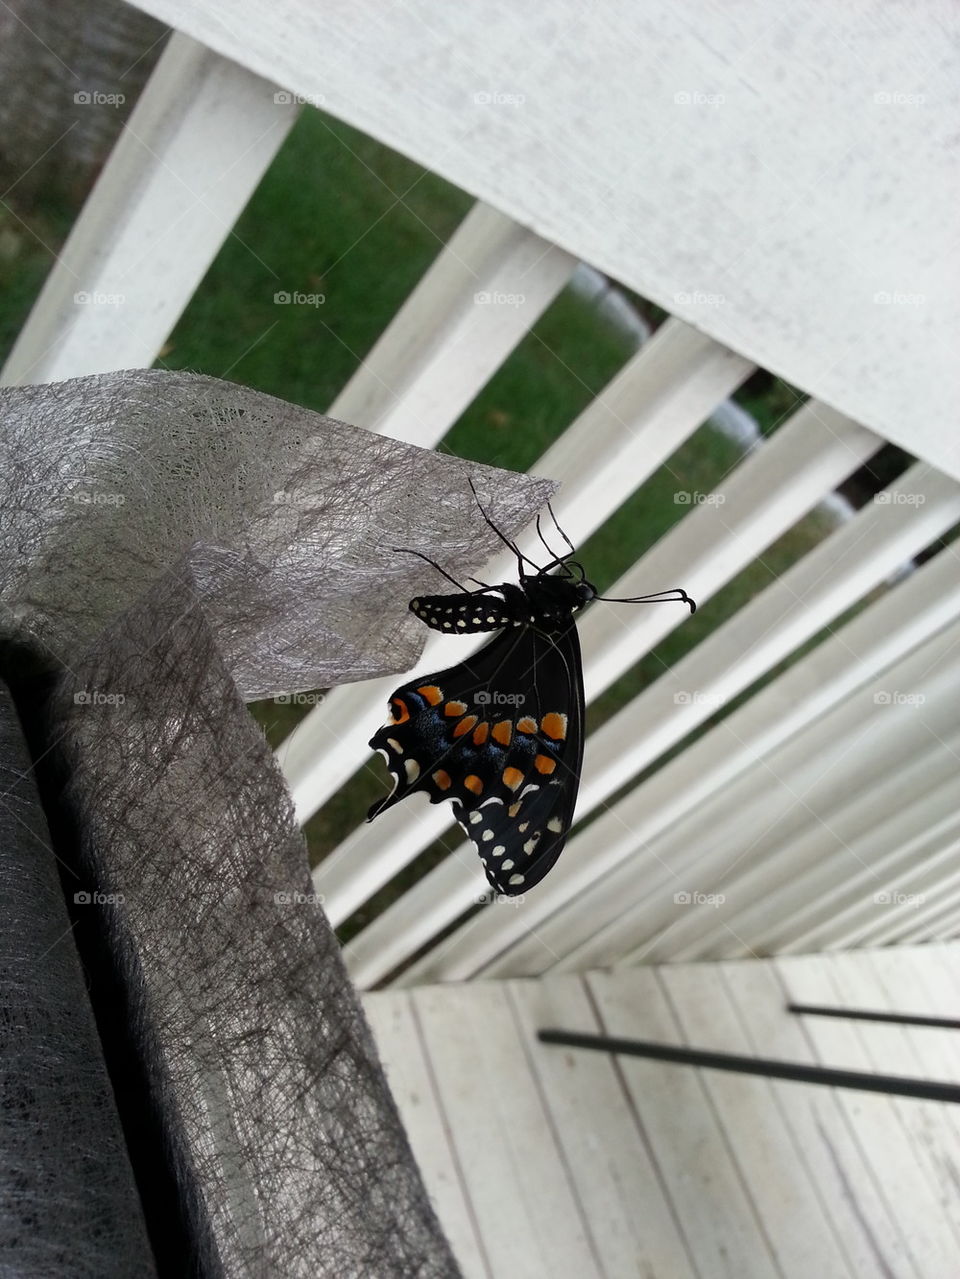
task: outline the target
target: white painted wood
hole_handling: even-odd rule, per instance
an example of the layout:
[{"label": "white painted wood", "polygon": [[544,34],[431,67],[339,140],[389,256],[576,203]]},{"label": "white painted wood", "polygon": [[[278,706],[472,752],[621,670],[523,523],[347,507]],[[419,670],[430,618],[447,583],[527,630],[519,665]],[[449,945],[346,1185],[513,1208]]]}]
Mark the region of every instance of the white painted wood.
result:
[{"label": "white painted wood", "polygon": [[[955,650],[960,638],[959,620],[866,686],[858,689],[774,752],[755,757],[747,771],[654,842],[634,838],[634,854],[577,900],[575,912],[568,909],[538,928],[537,948],[565,968],[647,961],[655,950],[657,959],[673,958],[672,924],[679,928],[692,912],[705,916],[704,929],[714,928],[714,916],[723,916],[727,903],[709,901],[709,894],[723,891],[722,869],[746,850],[759,859],[762,855],[761,838],[772,856],[810,823],[826,822],[827,836],[834,827],[834,811],[847,793],[865,787],[957,724],[959,668]],[[930,700],[922,718],[915,707],[877,705],[873,698],[895,678],[894,688],[915,689]],[[735,932],[725,953],[754,953],[750,939]],[[720,725],[718,735],[736,747],[738,736]],[[612,811],[618,814],[629,805],[631,797]],[[691,902],[677,901],[677,893],[690,895]]]},{"label": "white painted wood", "polygon": [[[958,1202],[952,1192],[958,1145],[956,1108],[784,1081],[772,1081],[536,1043],[535,1030],[547,1026],[601,1032],[781,1059],[942,1079],[960,1079],[960,1040],[954,1031],[894,1028],[788,1014],[787,996],[808,1002],[956,1015],[960,1006],[960,944],[853,953],[839,962],[826,957],[683,965],[500,983],[473,983],[364,997],[428,1187],[461,1158],[467,1213],[479,1225],[493,1276],[554,1273],[540,1246],[544,1232],[566,1238],[578,1219],[595,1252],[586,1274],[661,1276],[854,1276],[858,1279],[939,1279],[953,1272],[943,1259],[955,1255]],[[421,1066],[444,1104],[429,1099],[428,1119],[441,1115],[447,1139],[431,1127],[422,1141]],[[541,1193],[531,1222],[514,1234],[514,1219],[523,1221],[523,1195]],[[555,1273],[574,1275],[573,1261]],[[552,1197],[557,1176],[564,1189]]]},{"label": "white painted wood", "polygon": [[843,901],[853,892],[851,904],[830,916],[827,926],[809,934],[822,936],[821,946],[806,942],[807,934],[792,935],[782,950],[800,953],[814,949],[843,948],[849,946],[880,945],[917,919],[918,907],[935,900],[930,890],[959,880],[957,850],[960,839],[960,817],[956,802],[956,774],[923,795],[920,803],[911,806],[919,818],[898,845],[888,836],[884,842],[894,846],[895,857],[867,861],[872,881],[865,886],[844,884]]},{"label": "white painted wood", "polygon": [[[803,1088],[793,1083],[771,1080],[770,1087],[784,1120],[794,1134],[797,1162],[806,1166],[813,1183],[820,1189],[824,1215],[829,1219],[857,1279],[879,1279],[914,1274],[908,1240],[892,1212],[886,1194],[882,1173],[867,1163],[837,1089]],[[698,971],[718,974],[736,1011],[750,1053],[798,1063],[817,1064],[800,1019],[786,1011],[783,989],[770,962],[738,962],[698,966]]]},{"label": "white painted wood", "polygon": [[[573,927],[578,917],[591,932],[592,916],[584,912],[581,899],[596,882],[604,882],[645,842],[653,838],[839,702],[960,616],[960,587],[952,558],[940,555],[874,603],[661,770],[617,806],[571,840],[562,858],[513,920],[483,912],[445,940],[441,949],[413,964],[400,980],[409,985],[428,978],[459,979],[483,970],[492,975],[514,975],[541,970],[551,953],[538,942],[546,919],[575,901],[581,911],[570,918]],[[432,875],[443,875],[442,892],[454,896],[456,868],[446,863]],[[436,878],[431,888],[439,900]]]},{"label": "white painted wood", "polygon": [[888,491],[890,502],[866,506],[668,670],[590,738],[577,810],[578,821],[729,701],[777,665],[960,519],[960,489],[953,481],[919,463]]},{"label": "white painted wood", "polygon": [[[744,688],[751,684],[960,518],[960,490],[954,482],[920,463],[888,491],[889,501],[867,506],[740,611],[589,738],[577,812],[579,820]],[[405,894],[345,948],[355,978],[364,984],[378,980],[466,908],[468,887],[476,897],[483,889],[482,879],[441,867],[433,873],[431,886]],[[445,830],[444,811],[406,805],[384,816],[400,815],[377,846],[372,827],[361,827],[333,857],[350,855],[367,863],[383,845],[398,850],[408,860]],[[464,847],[462,859],[469,873],[473,851]]]},{"label": "white painted wood", "polygon": [[[300,107],[273,99],[278,86],[176,31],[163,53],[20,334],[1,375],[5,384],[51,381],[133,367],[150,367],[295,120]],[[291,287],[263,263],[265,288],[273,291]]]},{"label": "white painted wood", "polygon": [[451,238],[329,410],[331,416],[394,438],[429,447],[437,444],[567,282],[576,265],[575,259],[500,213],[478,201]]},{"label": "white painted wood", "polygon": [[[757,1210],[784,1279],[809,1279],[809,1275],[855,1275],[845,1252],[834,1231],[823,1195],[807,1167],[805,1150],[798,1145],[780,1109],[772,1081],[720,1071],[703,1070],[702,1083]],[[738,1021],[719,973],[713,965],[674,965],[660,970],[657,976],[679,1024],[684,1042],[695,1048],[750,1055],[750,1046]],[[829,1228],[812,1232],[811,1222],[823,1219]]]},{"label": "white painted wood", "polygon": [[[715,1279],[738,1279],[749,1276],[768,1279],[779,1273],[740,1167],[710,1102],[701,1071],[648,1060],[619,1057],[618,1064],[652,1152],[662,1172],[700,1274]],[[607,1034],[673,1044],[682,1042],[681,1032],[651,969],[611,974],[589,974],[588,983]]]},{"label": "white painted wood", "polygon": [[692,1279],[695,1274],[685,1239],[685,1228],[663,1186],[661,1171],[653,1159],[641,1128],[631,1119],[621,1078],[613,1061],[603,1054],[574,1052],[536,1043],[536,1030],[550,1026],[596,1034],[601,1029],[583,984],[575,977],[510,983],[509,993],[521,1032],[526,1038],[532,1066],[585,1213],[604,1273],[612,1278],[628,1275],[668,1276],[672,1279]]},{"label": "white painted wood", "polygon": [[295,92],[321,98],[325,109],[425,165],[576,257],[593,264],[719,340],[960,478],[960,450],[955,427],[960,313],[953,211],[960,189],[951,145],[960,121],[958,15],[940,0],[923,0],[910,21],[879,0],[865,0],[854,12],[811,0],[777,11],[763,0],[743,0],[731,22],[729,8],[707,0],[692,6],[610,0],[601,11],[573,11],[561,0],[523,7],[470,0],[442,7],[420,0],[387,9],[372,0],[314,10],[291,1],[193,5],[184,0],[141,0],[147,11]]},{"label": "white painted wood", "polygon": [[[889,1207],[909,1245],[916,1273],[924,1279],[941,1279],[955,1269],[956,1241],[949,1224],[942,1219],[938,1192],[927,1179],[893,1098],[865,1093],[853,1093],[840,1089],[836,1094],[860,1146],[884,1186]],[[861,1038],[859,1028],[851,1022],[828,1018],[802,1017],[803,1028],[821,1064],[843,1069],[872,1070],[873,1064]],[[850,990],[833,982],[822,957],[788,957],[774,962],[790,1001],[837,1006],[850,997]]]},{"label": "white painted wood", "polygon": [[[680,323],[668,323],[624,368],[539,461],[532,472],[558,479],[563,485],[556,509],[569,536],[582,543],[699,425],[750,371],[746,364]],[[369,757],[368,738],[398,680],[393,678],[337,689],[305,717],[276,754],[292,791],[300,820],[304,821]],[[335,922],[345,917],[451,824],[448,810],[393,821],[389,845],[380,832],[359,830],[318,872],[317,885]],[[484,636],[447,638],[431,635],[417,670],[426,673],[464,660],[484,642]],[[516,562],[503,556],[480,575],[487,581],[514,579]],[[530,533],[519,545],[541,563],[543,548]],[[411,842],[399,842],[404,829]]]},{"label": "white painted wood", "polygon": [[957,921],[960,902],[960,892],[954,888],[952,879],[945,882],[942,898],[938,895],[931,903],[929,909],[924,911],[915,925],[905,923],[891,940],[899,944],[923,942],[944,941],[957,938],[960,932]]},{"label": "white painted wood", "polygon": [[370,993],[362,1002],[386,1071],[389,1087],[401,1113],[414,1156],[422,1172],[429,1196],[457,1259],[467,1279],[492,1279],[483,1243],[466,1194],[463,1173],[453,1148],[447,1119],[440,1105],[431,1064],[425,1053],[409,997],[400,999]]},{"label": "white painted wood", "polygon": [[[905,1098],[893,1098],[893,1107],[922,1174],[938,1205],[937,1220],[946,1234],[948,1229],[953,1235],[955,1255],[960,1255],[960,1200],[955,1179],[960,1155],[960,1127],[956,1105]],[[960,1068],[940,1061],[945,1073],[937,1075],[930,1046],[924,1051],[917,1039],[922,1032],[888,1023],[857,1021],[855,1030],[867,1056],[869,1070],[892,1074],[945,1080],[960,1086]],[[890,1011],[894,1008],[870,963],[851,953],[824,956],[823,965],[840,995],[838,1003]]]},{"label": "white painted wood", "polygon": [[[709,813],[704,814],[710,845],[701,870],[689,871],[700,891],[723,894],[723,905],[713,910],[676,911],[657,939],[643,943],[646,960],[654,963],[667,951],[672,961],[732,957],[753,951],[765,953],[818,951],[841,930],[849,931],[849,916],[875,921],[887,907],[876,895],[907,892],[905,879],[918,855],[938,849],[943,827],[952,828],[956,814],[956,770],[950,751],[960,744],[960,734],[943,740],[936,729],[910,722],[909,715],[892,721],[881,715],[855,730],[853,744],[840,747],[846,754],[825,758],[810,750],[811,770],[789,776],[789,781],[767,779],[779,792],[779,815],[765,804],[759,821],[747,810],[728,838],[714,838]],[[658,855],[668,862],[670,849],[658,847]],[[960,688],[952,703],[960,713]],[[928,847],[933,827],[933,849]]]},{"label": "white painted wood", "polygon": [[[960,933],[960,926],[957,922],[957,907],[960,902],[960,830],[956,837],[942,844],[940,850],[923,861],[923,882],[920,901],[914,902],[911,898],[916,881],[910,880],[911,894],[905,894],[899,904],[893,898],[878,926],[857,929],[858,946],[880,947],[909,940],[925,939],[931,935],[931,928],[941,918],[948,917],[953,935]],[[833,947],[842,948],[845,938],[842,934],[832,940]]]},{"label": "white painted wood", "polygon": [[602,1275],[589,1233],[589,1229],[537,1085],[505,989],[486,983],[473,988],[466,1008],[457,989],[430,988],[414,992],[412,996],[457,1154],[494,1275],[538,1279],[546,1274],[581,1279]]},{"label": "white painted wood", "polygon": [[[771,439],[753,452],[711,496],[713,501],[697,505],[605,593],[612,598],[629,598],[676,584],[678,580],[699,604],[706,601],[880,447],[879,438],[817,402],[808,402],[785,422]],[[589,609],[580,627],[584,651],[591,659],[584,667],[585,692],[589,701],[676,627],[681,619],[673,608],[607,604]]]}]

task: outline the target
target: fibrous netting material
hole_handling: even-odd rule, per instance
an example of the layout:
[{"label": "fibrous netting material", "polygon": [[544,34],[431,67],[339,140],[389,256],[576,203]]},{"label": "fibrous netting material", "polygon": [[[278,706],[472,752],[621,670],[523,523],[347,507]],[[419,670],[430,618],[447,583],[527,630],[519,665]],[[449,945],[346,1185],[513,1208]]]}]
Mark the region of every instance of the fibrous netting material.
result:
[{"label": "fibrous netting material", "polygon": [[[420,549],[462,579],[498,549],[465,481],[468,470],[499,528],[514,534],[552,489],[552,485],[402,445],[241,388],[191,375],[140,371],[0,392],[2,606],[4,667],[36,764],[31,774],[12,720],[2,741],[6,786],[0,811],[24,808],[0,857],[16,900],[3,947],[4,1104],[0,1117],[0,1273],[59,1275],[452,1275],[458,1272],[430,1208],[332,931],[312,895],[305,848],[284,782],[244,701],[402,670],[415,661],[424,636],[406,608],[432,570],[394,546]],[[36,777],[53,837],[30,792]],[[82,960],[89,1001],[81,988],[75,946]],[[66,899],[53,891],[56,864]],[[78,1106],[97,1118],[78,1123]]]}]

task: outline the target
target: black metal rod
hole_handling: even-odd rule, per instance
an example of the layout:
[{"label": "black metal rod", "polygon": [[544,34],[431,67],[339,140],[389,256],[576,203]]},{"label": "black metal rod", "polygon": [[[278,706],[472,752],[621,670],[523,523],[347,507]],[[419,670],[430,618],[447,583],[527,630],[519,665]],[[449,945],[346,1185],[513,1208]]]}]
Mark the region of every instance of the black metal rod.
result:
[{"label": "black metal rod", "polygon": [[538,1031],[537,1038],[544,1043],[587,1049],[773,1078],[946,1102],[960,1102],[960,1085],[951,1083],[828,1068],[650,1042],[550,1029]]},{"label": "black metal rod", "polygon": [[798,1014],[865,1020],[888,1023],[960,1030],[960,1020],[956,1019],[910,1014],[857,1009],[844,1009],[835,1007],[788,1003],[787,1011]]}]

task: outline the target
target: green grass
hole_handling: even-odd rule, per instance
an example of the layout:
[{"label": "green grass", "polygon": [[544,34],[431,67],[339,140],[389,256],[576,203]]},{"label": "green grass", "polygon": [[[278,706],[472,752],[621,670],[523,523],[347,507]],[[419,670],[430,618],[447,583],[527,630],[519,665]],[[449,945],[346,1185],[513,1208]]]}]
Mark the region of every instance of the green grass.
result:
[{"label": "green grass", "polygon": [[[158,365],[220,376],[316,410],[325,412],[472,205],[471,197],[364,136],[316,111],[304,112],[201,284],[163,351]],[[567,289],[557,299],[450,431],[441,447],[462,457],[521,471],[529,467],[606,384],[633,351],[628,339],[601,319],[593,305]],[[674,501],[677,489],[711,491],[739,461],[739,448],[709,426],[702,427],[580,549],[592,579],[603,591],[690,509]],[[815,513],[800,522],[618,680],[590,709],[589,724],[595,727],[662,673],[825,535],[828,522]],[[0,344],[8,348],[38,291],[52,255],[67,231],[73,211],[54,200],[22,213],[35,235],[7,215],[0,222]],[[378,759],[354,777],[306,826],[312,862],[318,862],[344,837],[387,784]],[[762,372],[745,384],[737,398],[757,417],[764,434],[772,431],[802,399],[794,387]],[[459,836],[438,843],[353,919],[349,933],[446,852]],[[250,708],[273,745],[280,742],[304,713],[304,708],[266,702]],[[283,306],[273,303],[276,291],[324,294],[321,306]],[[653,325],[664,319],[659,309],[639,298],[639,305]],[[683,564],[676,565],[675,581],[650,583],[651,589],[683,583]]]}]

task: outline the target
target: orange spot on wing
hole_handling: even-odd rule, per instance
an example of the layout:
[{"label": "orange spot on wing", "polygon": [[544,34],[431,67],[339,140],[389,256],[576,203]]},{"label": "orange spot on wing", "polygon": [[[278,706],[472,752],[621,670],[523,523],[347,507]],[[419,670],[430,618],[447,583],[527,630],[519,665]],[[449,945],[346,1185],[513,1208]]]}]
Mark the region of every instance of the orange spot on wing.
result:
[{"label": "orange spot on wing", "polygon": [[453,731],[454,737],[458,737],[463,735],[470,731],[478,722],[478,717],[475,715],[469,715],[462,719],[456,726]]},{"label": "orange spot on wing", "polygon": [[524,779],[524,773],[520,770],[512,767],[508,767],[503,770],[502,777],[503,782],[510,790],[515,791]]},{"label": "orange spot on wing", "polygon": [[539,754],[535,757],[534,764],[535,769],[542,774],[550,774],[556,769],[556,761],[548,756]]},{"label": "orange spot on wing", "polygon": [[478,725],[473,734],[473,741],[477,746],[484,744],[488,737],[490,730],[489,725],[485,720]]},{"label": "orange spot on wing", "polygon": [[518,731],[527,734],[535,733],[537,730],[537,721],[530,717],[523,717],[518,721],[516,726]]},{"label": "orange spot on wing", "polygon": [[518,801],[508,807],[507,812],[509,817],[514,818],[518,815],[521,807],[521,801]]},{"label": "orange spot on wing", "polygon": [[483,790],[483,784],[481,779],[475,775],[471,774],[464,778],[464,787],[473,793],[477,795],[481,794]]},{"label": "orange spot on wing", "polygon": [[434,706],[438,705],[443,699],[443,694],[437,686],[429,685],[420,687],[416,691],[425,698],[429,705]]},{"label": "orange spot on wing", "polygon": [[451,701],[446,703],[444,710],[445,715],[451,717],[458,717],[464,715],[467,710],[466,704],[458,701]]},{"label": "orange spot on wing", "polygon": [[391,700],[392,723],[397,724],[403,723],[408,721],[410,717],[408,708],[401,698],[395,698]]},{"label": "orange spot on wing", "polygon": [[505,720],[497,723],[494,727],[492,733],[494,739],[503,746],[509,746],[512,736],[512,725],[510,720]]},{"label": "orange spot on wing", "polygon": [[562,740],[566,737],[567,717],[562,714],[551,712],[543,716],[541,723],[542,730],[546,735],[554,740]]},{"label": "orange spot on wing", "polygon": [[438,787],[443,790],[449,789],[451,785],[451,779],[449,774],[443,770],[437,770],[432,776]]}]

